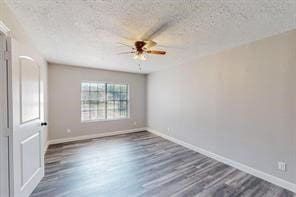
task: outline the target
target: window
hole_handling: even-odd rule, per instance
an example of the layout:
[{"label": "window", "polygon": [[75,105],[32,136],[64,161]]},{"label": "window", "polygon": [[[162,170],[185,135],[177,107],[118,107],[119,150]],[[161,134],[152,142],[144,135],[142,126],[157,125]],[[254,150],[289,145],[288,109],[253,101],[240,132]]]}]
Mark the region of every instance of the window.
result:
[{"label": "window", "polygon": [[129,101],[128,84],[117,84],[97,82],[81,82],[81,121],[89,121],[104,120],[117,119],[128,118],[128,109]]}]

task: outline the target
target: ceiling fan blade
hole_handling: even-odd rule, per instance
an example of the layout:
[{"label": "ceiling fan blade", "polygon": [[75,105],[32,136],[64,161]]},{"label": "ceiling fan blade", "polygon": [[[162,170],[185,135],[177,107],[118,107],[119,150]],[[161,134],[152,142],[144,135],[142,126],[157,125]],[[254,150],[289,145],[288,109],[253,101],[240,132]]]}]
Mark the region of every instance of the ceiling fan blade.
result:
[{"label": "ceiling fan blade", "polygon": [[148,49],[153,47],[157,45],[157,43],[151,40],[145,40],[145,42],[144,40],[145,44],[144,48]]},{"label": "ceiling fan blade", "polygon": [[180,22],[188,16],[186,16],[187,14],[185,13],[181,13],[176,15],[175,16],[164,19],[160,19],[162,20],[162,22],[157,24],[153,27],[149,29],[145,32],[139,37],[143,40],[152,40],[157,37],[164,32],[170,28],[174,26],[178,23]]},{"label": "ceiling fan blade", "polygon": [[147,52],[145,53],[152,54],[161,55],[165,55],[166,53],[166,51],[150,50],[144,52]]},{"label": "ceiling fan blade", "polygon": [[181,50],[185,50],[186,48],[187,47],[182,47],[174,45],[157,45],[158,47],[163,48],[177,49]]},{"label": "ceiling fan blade", "polygon": [[135,48],[131,45],[126,44],[119,42],[116,43],[133,49]]},{"label": "ceiling fan blade", "polygon": [[163,23],[153,27],[153,28],[149,30],[140,37],[144,40],[151,40],[155,38],[165,31],[166,30],[172,25],[172,22],[171,21],[167,21]]},{"label": "ceiling fan blade", "polygon": [[119,55],[124,54],[128,54],[137,53],[135,51],[132,51],[128,52],[124,52],[116,53]]}]

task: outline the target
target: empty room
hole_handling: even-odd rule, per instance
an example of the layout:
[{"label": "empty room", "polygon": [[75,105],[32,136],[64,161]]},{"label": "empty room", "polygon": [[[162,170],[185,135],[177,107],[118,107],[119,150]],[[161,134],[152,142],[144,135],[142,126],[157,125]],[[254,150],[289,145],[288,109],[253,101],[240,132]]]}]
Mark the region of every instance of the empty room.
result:
[{"label": "empty room", "polygon": [[296,197],[296,0],[109,0],[0,0],[0,197],[207,197]]}]

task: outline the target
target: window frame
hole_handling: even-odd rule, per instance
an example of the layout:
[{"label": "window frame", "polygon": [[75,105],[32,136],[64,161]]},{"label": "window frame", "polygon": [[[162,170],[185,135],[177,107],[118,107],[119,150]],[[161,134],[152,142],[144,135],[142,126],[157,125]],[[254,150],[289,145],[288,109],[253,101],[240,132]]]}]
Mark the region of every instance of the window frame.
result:
[{"label": "window frame", "polygon": [[[81,123],[101,122],[112,121],[121,120],[125,120],[130,119],[130,85],[126,83],[114,82],[100,81],[82,80],[80,83],[80,119]],[[82,120],[82,102],[81,98],[82,92],[82,83],[104,83],[105,85],[105,102],[104,100],[105,108],[105,117],[104,119],[90,120]],[[107,101],[108,103],[107,96],[107,84],[120,85],[127,85],[127,117],[122,118],[118,118],[108,119],[107,116]]]}]

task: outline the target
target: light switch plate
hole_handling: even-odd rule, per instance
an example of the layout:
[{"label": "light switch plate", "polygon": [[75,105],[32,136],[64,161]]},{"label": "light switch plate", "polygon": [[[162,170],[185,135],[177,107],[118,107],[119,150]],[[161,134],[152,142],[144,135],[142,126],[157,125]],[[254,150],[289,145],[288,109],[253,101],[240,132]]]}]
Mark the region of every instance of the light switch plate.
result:
[{"label": "light switch plate", "polygon": [[278,169],[281,171],[286,171],[286,163],[281,161],[279,161],[278,164]]}]

